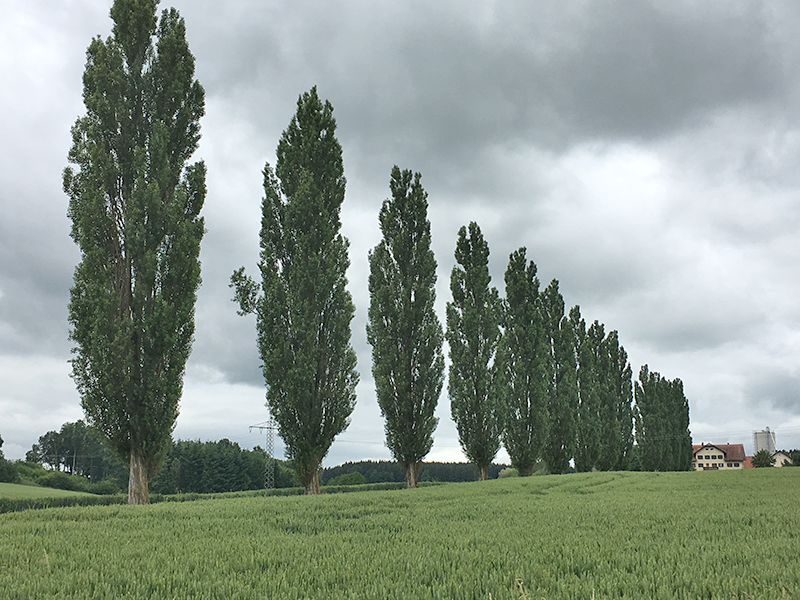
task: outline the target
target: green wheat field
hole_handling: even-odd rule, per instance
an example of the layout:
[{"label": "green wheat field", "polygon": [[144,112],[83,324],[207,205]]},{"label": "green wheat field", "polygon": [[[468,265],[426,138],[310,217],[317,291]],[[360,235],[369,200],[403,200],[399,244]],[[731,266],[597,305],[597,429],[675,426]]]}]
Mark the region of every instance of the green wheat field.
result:
[{"label": "green wheat field", "polygon": [[0,598],[153,599],[375,598],[510,599],[643,598],[775,599],[800,598],[800,467],[729,472],[643,473],[592,473],[433,486],[414,490],[374,491],[306,497],[250,497],[135,506],[68,507],[0,514]]}]

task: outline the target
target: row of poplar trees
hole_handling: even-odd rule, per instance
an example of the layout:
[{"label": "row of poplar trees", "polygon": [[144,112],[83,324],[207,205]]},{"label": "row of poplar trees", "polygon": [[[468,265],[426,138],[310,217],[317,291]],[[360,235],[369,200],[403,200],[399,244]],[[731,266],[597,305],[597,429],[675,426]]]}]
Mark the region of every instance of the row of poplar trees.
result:
[{"label": "row of poplar trees", "polygon": [[511,253],[504,278],[506,298],[501,298],[491,283],[488,265],[489,249],[478,225],[474,222],[459,231],[451,280],[452,301],[447,304],[447,340],[450,347],[449,397],[462,448],[469,460],[477,465],[481,479],[486,479],[487,468],[503,444],[520,476],[529,476],[539,460],[550,473],[565,473],[573,460],[576,471],[621,470],[632,467],[635,429],[641,467],[647,470],[689,470],[692,456],[688,403],[680,380],[669,381],[643,367],[635,384],[627,355],[615,331],[605,332],[604,325],[595,320],[588,328],[577,305],[567,313],[557,279],[541,290],[535,263],[527,259],[525,247]]},{"label": "row of poplar trees", "polygon": [[[436,261],[432,249],[427,197],[419,174],[393,167],[390,179],[391,197],[384,201],[378,214],[382,240],[369,254],[369,304],[367,338],[372,348],[372,370],[378,402],[385,421],[386,444],[406,474],[408,487],[416,487],[422,461],[431,449],[437,421],[435,411],[444,381],[443,341],[447,339],[450,355],[448,394],[462,449],[484,479],[502,443],[521,476],[530,475],[539,460],[553,473],[565,473],[573,459],[577,471],[626,469],[630,463],[635,419],[646,465],[655,470],[687,469],[691,459],[687,404],[679,381],[667,382],[643,367],[634,405],[631,367],[615,330],[607,333],[597,320],[588,327],[576,305],[567,315],[556,279],[541,291],[535,264],[527,259],[525,247],[511,253],[505,276],[505,299],[490,285],[489,248],[476,222],[459,230],[451,279],[445,332],[435,312]],[[349,340],[354,308],[347,286],[348,242],[340,233],[340,210],[345,190],[342,150],[335,136],[336,124],[330,103],[321,101],[315,88],[298,99],[297,111],[278,143],[276,165],[265,165],[262,211],[260,284],[239,268],[230,279],[241,314],[255,313],[268,405],[307,493],[319,493],[318,470],[335,437],[345,429],[355,404],[356,357]],[[683,449],[688,461],[680,462],[665,440]],[[661,448],[650,450],[649,441]]]},{"label": "row of poplar trees", "polygon": [[[110,15],[114,23],[111,37],[90,42],[83,80],[86,112],[72,127],[73,141],[63,179],[75,241],[81,251],[68,306],[73,344],[72,373],[88,420],[129,467],[129,503],[149,502],[148,483],[161,467],[175,425],[193,333],[196,295],[200,280],[199,250],[205,224],[200,214],[206,195],[204,162],[188,164],[200,140],[199,120],[205,112],[204,89],[194,77],[194,60],[186,41],[184,21],[174,8],[156,15],[158,0],[115,0]],[[393,168],[390,199],[384,202],[379,215],[383,239],[370,254],[368,341],[373,347],[373,373],[390,449],[405,471],[409,487],[415,487],[422,459],[430,452],[437,420],[434,414],[444,379],[443,339],[450,347],[449,395],[462,446],[483,477],[502,440],[522,475],[541,458],[552,472],[564,472],[573,456],[578,469],[621,467],[631,447],[630,369],[614,332],[606,336],[597,322],[587,329],[576,308],[567,318],[556,281],[540,293],[535,264],[526,260],[524,248],[511,255],[506,277],[506,299],[489,287],[488,248],[476,223],[459,231],[445,334],[434,312],[436,263],[431,249],[427,199],[418,174]],[[345,430],[354,407],[358,372],[350,339],[354,305],[347,289],[348,241],[341,235],[340,211],[346,184],[332,105],[321,101],[315,88],[299,97],[296,113],[279,141],[275,166],[265,166],[259,283],[238,269],[230,280],[240,314],[255,313],[268,404],[306,493],[320,493],[318,470],[336,435]],[[641,443],[665,439],[663,431],[649,428],[647,402],[640,402]],[[660,406],[662,379],[650,373],[641,388],[651,406]],[[652,452],[654,469],[668,452]]]}]

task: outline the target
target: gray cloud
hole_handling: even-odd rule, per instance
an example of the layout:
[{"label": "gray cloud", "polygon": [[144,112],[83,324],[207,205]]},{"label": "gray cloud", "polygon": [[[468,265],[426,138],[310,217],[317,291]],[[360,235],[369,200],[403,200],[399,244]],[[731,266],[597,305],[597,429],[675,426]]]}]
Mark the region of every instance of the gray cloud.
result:
[{"label": "gray cloud", "polygon": [[[325,3],[234,1],[223,6],[205,1],[179,3],[208,103],[199,152],[209,167],[202,287],[198,297],[195,341],[176,436],[211,439],[226,436],[252,446],[261,439],[245,428],[263,418],[263,389],[252,317],[237,317],[227,284],[232,271],[243,265],[256,274],[262,170],[293,113],[297,96],[316,84],[335,109],[348,180],[342,230],[351,240],[350,288],[358,311],[351,327],[362,379],[352,425],[332,449],[329,461],[388,456],[370,374],[370,349],[365,340],[367,253],[379,240],[377,217],[393,164],[421,172],[429,195],[434,249],[438,262],[437,308],[443,318],[457,228],[477,219],[490,245],[493,282],[501,291],[508,253],[523,245],[538,264],[542,285],[557,277],[568,306],[580,303],[584,317],[618,330],[636,371],[645,362],[666,376],[683,378],[701,432],[739,431],[766,415],[784,427],[797,427],[796,378],[791,365],[797,363],[800,206],[796,191],[800,178],[800,46],[796,34],[800,12],[791,2],[704,4],[690,2],[571,2],[566,4],[422,2],[389,5],[371,2]],[[68,370],[66,305],[77,252],[71,241],[61,180],[74,119],[81,114],[81,74],[90,37],[110,33],[109,0],[59,4],[36,0],[14,6],[0,25],[0,125],[4,142],[0,147],[0,369],[9,379],[2,402],[2,437],[19,453],[45,431],[81,414]],[[436,457],[460,456],[445,392],[439,404]],[[48,386],[25,386],[26,381],[45,378]]]}]

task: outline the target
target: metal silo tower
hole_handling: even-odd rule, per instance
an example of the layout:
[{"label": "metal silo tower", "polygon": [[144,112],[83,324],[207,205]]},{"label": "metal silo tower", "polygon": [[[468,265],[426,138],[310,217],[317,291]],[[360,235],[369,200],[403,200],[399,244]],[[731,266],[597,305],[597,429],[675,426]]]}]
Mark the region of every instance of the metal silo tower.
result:
[{"label": "metal silo tower", "polygon": [[763,449],[768,451],[770,455],[775,453],[776,449],[775,442],[775,432],[770,430],[768,426],[765,430],[753,432],[754,448],[754,454]]}]

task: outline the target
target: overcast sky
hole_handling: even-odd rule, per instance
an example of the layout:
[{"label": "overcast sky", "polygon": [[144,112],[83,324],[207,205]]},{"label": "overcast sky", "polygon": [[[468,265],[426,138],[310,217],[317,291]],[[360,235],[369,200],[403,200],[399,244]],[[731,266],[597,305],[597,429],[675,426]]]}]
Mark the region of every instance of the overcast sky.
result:
[{"label": "overcast sky", "polygon": [[[501,291],[509,252],[525,245],[543,284],[558,278],[567,307],[579,304],[585,318],[617,330],[637,375],[641,365],[685,383],[694,442],[741,443],[752,453],[752,431],[768,427],[777,432],[777,447],[800,448],[800,37],[800,8],[795,2],[554,2],[500,1],[310,2],[178,0],[207,106],[197,158],[207,161],[208,188],[194,349],[188,364],[175,438],[210,440],[226,437],[248,448],[263,443],[263,435],[247,427],[265,420],[264,388],[255,341],[255,317],[237,317],[228,284],[231,272],[242,265],[256,273],[263,169],[296,108],[297,96],[314,86],[334,107],[348,184],[342,212],[343,232],[351,241],[349,284],[357,309],[352,328],[361,379],[351,425],[333,444],[325,466],[352,460],[389,458],[371,376],[371,352],[366,340],[368,251],[379,242],[378,216],[393,165],[420,172],[429,197],[434,249],[438,263],[437,304],[443,320],[458,227],[477,220],[489,244],[493,283]],[[0,427],[6,458],[21,458],[41,434],[84,416],[70,375],[67,304],[78,251],[71,240],[61,180],[74,121],[83,113],[81,80],[87,47],[93,36],[111,34],[110,0],[0,0],[0,333]],[[437,412],[440,419],[430,460],[463,460],[444,389]]]}]

